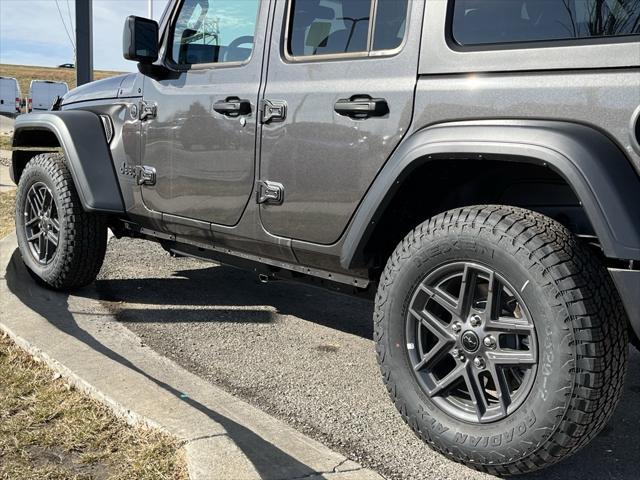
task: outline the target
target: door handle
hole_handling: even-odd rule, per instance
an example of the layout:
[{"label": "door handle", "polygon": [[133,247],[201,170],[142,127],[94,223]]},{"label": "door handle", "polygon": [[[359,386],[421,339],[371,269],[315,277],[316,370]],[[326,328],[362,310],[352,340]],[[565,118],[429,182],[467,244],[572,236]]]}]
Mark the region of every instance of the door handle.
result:
[{"label": "door handle", "polygon": [[372,117],[379,117],[389,114],[389,108],[386,100],[382,98],[373,98],[368,95],[356,95],[346,99],[341,99],[337,101],[334,107],[335,112],[340,115],[358,119],[364,119]]},{"label": "door handle", "polygon": [[216,102],[213,106],[213,110],[225,116],[234,117],[251,113],[251,104],[249,100],[241,99],[237,97],[228,97],[227,99]]}]

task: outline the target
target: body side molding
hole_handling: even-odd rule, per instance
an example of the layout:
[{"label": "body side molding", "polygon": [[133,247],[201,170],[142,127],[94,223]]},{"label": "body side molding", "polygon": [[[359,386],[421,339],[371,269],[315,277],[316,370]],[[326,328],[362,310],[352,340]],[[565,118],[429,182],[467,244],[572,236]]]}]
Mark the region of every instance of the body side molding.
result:
[{"label": "body side molding", "polygon": [[12,175],[15,180],[19,180],[19,172],[15,170],[18,151],[22,147],[30,147],[28,139],[24,139],[24,132],[46,131],[54,134],[64,152],[84,209],[90,212],[124,213],[124,204],[102,124],[98,116],[90,111],[72,110],[23,115],[16,120],[13,146],[14,146]]},{"label": "body side molding", "polygon": [[582,204],[608,258],[640,260],[640,179],[629,160],[614,142],[598,130],[584,125],[566,122],[533,120],[483,120],[441,124],[417,131],[402,143],[384,167],[369,190],[350,225],[342,247],[340,263],[345,268],[352,268],[358,264],[362,250],[387,205],[406,177],[418,167],[429,161],[447,159],[468,159],[473,161],[494,160],[535,164],[551,168],[567,181]]}]

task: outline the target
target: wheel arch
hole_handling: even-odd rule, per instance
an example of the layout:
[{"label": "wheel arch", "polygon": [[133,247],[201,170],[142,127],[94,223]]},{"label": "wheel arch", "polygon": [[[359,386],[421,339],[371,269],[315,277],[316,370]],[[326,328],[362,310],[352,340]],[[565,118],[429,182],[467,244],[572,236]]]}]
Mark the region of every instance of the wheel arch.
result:
[{"label": "wheel arch", "polygon": [[16,121],[14,133],[11,175],[13,180],[17,184],[27,162],[37,153],[62,150],[84,209],[86,212],[124,213],[124,204],[101,120],[96,114],[86,111],[75,110],[40,113],[19,116]]},{"label": "wheel arch", "polygon": [[[514,166],[548,173],[549,179],[556,178],[568,185],[584,211],[604,253],[609,259],[640,260],[640,215],[636,207],[640,204],[640,179],[630,161],[619,147],[603,133],[589,126],[567,122],[536,120],[484,120],[440,124],[417,131],[402,143],[387,163],[370,188],[349,227],[341,252],[341,263],[344,268],[367,268],[367,253],[379,223],[398,194],[419,169],[453,162],[481,169],[491,164]],[[429,176],[423,179],[425,191],[429,189]]]}]

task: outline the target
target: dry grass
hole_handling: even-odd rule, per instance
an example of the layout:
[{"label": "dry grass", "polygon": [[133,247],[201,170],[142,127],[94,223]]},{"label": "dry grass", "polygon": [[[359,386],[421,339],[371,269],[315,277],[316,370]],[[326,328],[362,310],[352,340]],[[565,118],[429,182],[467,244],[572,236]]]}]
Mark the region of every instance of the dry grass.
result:
[{"label": "dry grass", "polygon": [[15,190],[5,192],[0,192],[0,239],[4,238],[14,230],[14,216],[15,194]]},{"label": "dry grass", "polygon": [[0,150],[11,150],[12,148],[12,134],[4,134],[0,133]]},{"label": "dry grass", "polygon": [[[27,97],[31,80],[37,79],[42,80],[62,81],[67,83],[70,89],[75,88],[76,84],[76,69],[70,69],[54,68],[35,66],[25,66],[5,64],[0,64],[0,76],[14,77],[18,80],[23,97]],[[94,71],[94,79],[97,80],[121,74],[119,72],[103,71]]]},{"label": "dry grass", "polygon": [[187,474],[182,456],[175,441],[163,434],[145,429],[130,427],[117,419],[103,406],[68,387],[64,381],[43,365],[36,362],[0,333],[0,437],[0,479],[112,479],[116,480],[143,479],[163,479],[186,480]]}]

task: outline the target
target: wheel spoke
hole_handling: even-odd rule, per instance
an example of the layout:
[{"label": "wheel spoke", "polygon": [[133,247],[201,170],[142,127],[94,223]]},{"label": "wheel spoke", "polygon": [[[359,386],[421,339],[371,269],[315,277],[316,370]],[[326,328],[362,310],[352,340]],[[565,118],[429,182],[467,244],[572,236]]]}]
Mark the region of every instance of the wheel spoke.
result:
[{"label": "wheel spoke", "polygon": [[490,321],[496,318],[495,311],[496,305],[500,305],[500,296],[501,288],[500,284],[492,270],[489,277],[488,283],[487,302],[485,308],[485,317],[486,321]]},{"label": "wheel spoke", "polygon": [[38,248],[39,260],[42,261],[46,258],[46,253],[45,249],[46,243],[46,239],[44,233],[45,232],[40,232],[40,234],[38,238]]},{"label": "wheel spoke", "polygon": [[48,232],[47,233],[47,240],[51,243],[52,243],[54,247],[57,247],[58,243],[58,239],[56,235],[51,231],[50,231]]},{"label": "wheel spoke", "polygon": [[465,264],[462,279],[459,297],[457,304],[457,313],[460,318],[466,318],[470,311],[474,298],[476,287],[477,275],[475,271],[471,268],[469,264]]},{"label": "wheel spoke", "polygon": [[31,208],[32,212],[35,217],[39,216],[40,212],[40,209],[34,195],[29,194],[28,197],[28,201]]},{"label": "wheel spoke", "polygon": [[489,371],[493,379],[502,414],[506,416],[508,407],[511,403],[511,397],[508,384],[503,370],[494,364],[490,366]]},{"label": "wheel spoke", "polygon": [[432,396],[440,395],[447,390],[457,382],[461,378],[465,377],[466,368],[464,364],[459,364],[450,372],[446,376],[439,380],[433,380],[434,386],[428,393]]},{"label": "wheel spoke", "polygon": [[453,340],[448,340],[446,341],[440,340],[436,345],[432,347],[414,367],[414,371],[418,371],[424,368],[427,368],[438,362],[440,360],[450,351],[454,344]]},{"label": "wheel spoke", "polygon": [[413,315],[420,320],[420,323],[432,333],[437,336],[440,340],[447,341],[454,341],[454,338],[451,333],[449,333],[444,325],[436,318],[432,314],[425,310],[418,311],[412,307],[410,310]]},{"label": "wheel spoke", "polygon": [[50,222],[51,222],[52,229],[54,230],[56,234],[59,233],[60,229],[60,224],[58,219],[56,218],[51,218]]},{"label": "wheel spoke", "polygon": [[39,218],[37,217],[33,217],[25,223],[25,227],[29,227],[34,224],[38,222],[39,220]]},{"label": "wheel spoke", "polygon": [[505,317],[501,317],[497,320],[490,320],[486,322],[485,329],[489,331],[493,331],[499,333],[503,333],[529,336],[534,334],[534,327],[532,324],[519,322],[513,322],[514,318]]},{"label": "wheel spoke", "polygon": [[481,421],[488,408],[483,386],[480,378],[471,363],[467,363],[464,376],[467,387],[475,408],[478,420]]},{"label": "wheel spoke", "polygon": [[490,351],[486,352],[487,358],[495,365],[524,366],[530,366],[536,364],[536,357],[534,352],[526,350],[498,350],[496,351]]}]

